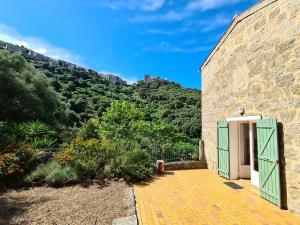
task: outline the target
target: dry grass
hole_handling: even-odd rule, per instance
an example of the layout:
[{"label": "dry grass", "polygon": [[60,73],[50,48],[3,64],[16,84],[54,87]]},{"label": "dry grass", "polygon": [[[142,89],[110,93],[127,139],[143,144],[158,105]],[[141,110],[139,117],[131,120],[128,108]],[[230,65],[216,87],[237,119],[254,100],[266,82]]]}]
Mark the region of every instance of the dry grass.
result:
[{"label": "dry grass", "polygon": [[27,224],[42,225],[86,225],[106,225],[110,224],[114,218],[126,216],[128,207],[126,202],[128,186],[123,182],[113,182],[106,187],[100,187],[96,185],[92,185],[88,188],[84,188],[80,186],[76,186],[60,188],[38,187],[27,190],[10,190],[0,194],[0,225],[23,225]]}]

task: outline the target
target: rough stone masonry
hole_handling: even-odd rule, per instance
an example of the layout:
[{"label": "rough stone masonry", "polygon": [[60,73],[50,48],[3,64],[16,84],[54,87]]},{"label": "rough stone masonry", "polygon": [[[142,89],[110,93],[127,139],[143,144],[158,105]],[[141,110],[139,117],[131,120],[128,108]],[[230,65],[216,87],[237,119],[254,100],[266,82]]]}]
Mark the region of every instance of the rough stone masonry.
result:
[{"label": "rough stone masonry", "polygon": [[292,212],[300,213],[300,0],[266,0],[259,3],[244,13],[236,17],[227,31],[201,68],[202,76],[202,111],[202,134],[205,147],[205,155],[209,168],[216,169],[216,155],[217,121],[222,120],[230,116],[237,116],[235,109],[240,106],[244,107],[247,115],[260,115],[264,118],[276,118],[282,127],[282,139],[280,147],[281,157],[282,175],[287,194],[287,206]]}]

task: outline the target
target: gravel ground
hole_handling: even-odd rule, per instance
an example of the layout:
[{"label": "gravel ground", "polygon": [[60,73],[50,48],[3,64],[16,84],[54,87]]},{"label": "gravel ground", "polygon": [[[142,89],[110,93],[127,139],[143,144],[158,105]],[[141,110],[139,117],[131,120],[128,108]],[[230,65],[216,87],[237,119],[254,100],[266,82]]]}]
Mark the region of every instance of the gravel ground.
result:
[{"label": "gravel ground", "polygon": [[132,209],[132,203],[128,195],[130,189],[126,183],[122,181],[116,181],[103,188],[96,185],[92,185],[85,189],[81,185],[61,188],[41,187],[37,187],[26,190],[10,190],[0,193],[0,225],[28,225],[26,224],[40,225],[109,225],[114,218],[124,217],[131,213]]}]

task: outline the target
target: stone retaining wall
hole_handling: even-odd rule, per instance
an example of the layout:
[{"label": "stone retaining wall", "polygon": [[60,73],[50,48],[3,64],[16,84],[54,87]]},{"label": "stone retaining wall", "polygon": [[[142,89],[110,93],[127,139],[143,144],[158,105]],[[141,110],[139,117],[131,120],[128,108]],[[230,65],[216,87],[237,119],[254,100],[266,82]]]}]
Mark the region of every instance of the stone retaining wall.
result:
[{"label": "stone retaining wall", "polygon": [[206,161],[202,160],[203,161],[189,161],[177,162],[165,163],[165,169],[166,171],[175,170],[192,169],[207,169],[207,166]]}]

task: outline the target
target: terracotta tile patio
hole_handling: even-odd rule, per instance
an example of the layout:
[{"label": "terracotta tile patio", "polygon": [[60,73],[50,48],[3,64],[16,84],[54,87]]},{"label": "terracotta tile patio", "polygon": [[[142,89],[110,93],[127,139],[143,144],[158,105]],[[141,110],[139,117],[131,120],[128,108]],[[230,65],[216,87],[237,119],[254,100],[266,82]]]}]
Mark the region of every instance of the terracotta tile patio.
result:
[{"label": "terracotta tile patio", "polygon": [[280,209],[263,199],[259,196],[255,188],[251,188],[247,182],[240,181],[236,183],[245,189],[234,189],[224,184],[228,180],[218,177],[212,170],[185,170],[183,171],[173,171],[164,176],[154,178],[151,182],[139,184],[134,187],[137,204],[137,212],[140,225],[150,225],[154,224],[161,225],[168,224],[172,225],[215,224],[256,225],[254,224],[271,225],[279,224],[296,225],[300,225],[300,217],[296,216],[288,211]]}]

